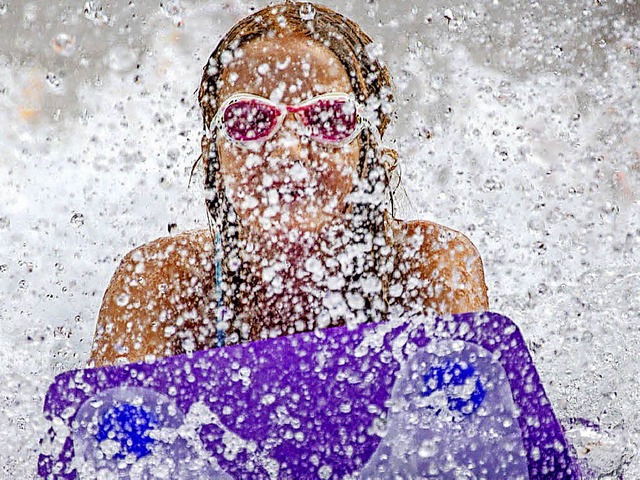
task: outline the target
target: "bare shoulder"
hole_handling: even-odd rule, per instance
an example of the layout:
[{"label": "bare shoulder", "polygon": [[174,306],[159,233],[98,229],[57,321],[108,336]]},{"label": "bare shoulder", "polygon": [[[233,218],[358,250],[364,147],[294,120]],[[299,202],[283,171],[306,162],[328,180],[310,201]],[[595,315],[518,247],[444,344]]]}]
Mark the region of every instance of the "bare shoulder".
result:
[{"label": "bare shoulder", "polygon": [[184,271],[190,271],[194,273],[201,269],[207,269],[211,267],[211,260],[213,252],[213,242],[211,238],[211,233],[207,230],[196,230],[182,233],[171,237],[162,237],[138,247],[131,251],[123,258],[118,271],[124,270],[129,271],[137,269],[142,273],[154,274],[159,270],[167,273]]},{"label": "bare shoulder", "polygon": [[416,220],[406,221],[394,219],[392,226],[396,245],[402,250],[430,255],[446,252],[449,254],[458,256],[463,255],[470,258],[475,257],[480,257],[478,250],[467,236],[456,230],[436,223],[424,220]]},{"label": "bare shoulder", "polygon": [[112,278],[111,283],[105,295],[104,304],[115,287],[135,293],[137,298],[143,295],[157,297],[173,292],[181,291],[196,279],[201,280],[209,276],[208,274],[213,268],[213,244],[209,230],[197,230],[183,233],[169,237],[162,237],[140,246],[125,255]]},{"label": "bare shoulder", "polygon": [[174,354],[177,348],[171,341],[177,327],[188,322],[193,313],[203,308],[210,285],[213,267],[213,244],[209,230],[200,230],[157,239],[134,249],[125,256],[114,274],[105,293],[99,313],[92,352],[92,360],[97,365],[114,363],[121,360],[130,362],[145,359],[148,355],[159,356]]},{"label": "bare shoulder", "polygon": [[488,309],[488,300],[482,261],[478,250],[467,236],[453,229],[432,222],[420,220],[411,221],[393,220],[390,225],[394,245],[400,261],[408,266],[409,275],[420,280],[423,286],[421,297],[426,304],[440,313],[457,313],[484,310]]}]

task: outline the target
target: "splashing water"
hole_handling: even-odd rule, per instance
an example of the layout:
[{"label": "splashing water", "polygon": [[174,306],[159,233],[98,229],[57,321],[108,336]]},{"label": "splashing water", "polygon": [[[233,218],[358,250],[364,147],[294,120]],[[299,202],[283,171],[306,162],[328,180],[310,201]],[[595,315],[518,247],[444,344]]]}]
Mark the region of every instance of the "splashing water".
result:
[{"label": "splashing water", "polygon": [[[638,253],[640,246],[640,155],[637,74],[640,57],[637,8],[605,2],[549,2],[535,6],[527,2],[492,5],[478,1],[415,4],[401,0],[392,5],[326,2],[361,24],[377,43],[372,52],[388,65],[396,83],[398,117],[387,137],[399,152],[404,195],[399,198],[400,214],[407,218],[426,218],[455,228],[470,236],[483,257],[492,310],[504,313],[520,325],[555,410],[568,429],[569,438],[602,474],[640,477],[638,401],[640,289]],[[199,155],[201,128],[194,95],[204,60],[223,33],[254,6],[240,0],[200,6],[178,2],[138,5],[123,0],[109,3],[93,1],[77,6],[46,5],[36,9],[0,1],[1,41],[6,47],[0,54],[0,117],[5,128],[0,166],[0,320],[0,404],[5,414],[0,424],[4,477],[29,478],[33,473],[43,424],[40,415],[44,394],[55,373],[85,365],[103,292],[119,260],[134,247],[166,234],[168,224],[178,231],[207,227],[201,188],[187,188],[191,165]],[[314,10],[304,10],[305,19],[313,21]],[[309,274],[319,271],[318,265],[309,264]],[[574,421],[583,417],[598,426]],[[193,184],[203,183],[197,172]]]}]

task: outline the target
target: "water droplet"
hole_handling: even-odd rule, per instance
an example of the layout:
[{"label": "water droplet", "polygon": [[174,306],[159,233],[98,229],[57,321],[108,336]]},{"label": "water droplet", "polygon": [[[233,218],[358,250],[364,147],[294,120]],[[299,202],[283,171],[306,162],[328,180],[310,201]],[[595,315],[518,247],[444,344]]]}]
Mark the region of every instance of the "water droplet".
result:
[{"label": "water droplet", "polygon": [[135,66],[137,62],[137,53],[129,48],[122,46],[115,46],[109,53],[107,57],[107,64],[113,71],[120,72],[126,72],[132,70]]},{"label": "water droplet", "polygon": [[24,8],[23,19],[24,23],[24,27],[28,29],[33,25],[37,18],[38,12],[38,6],[34,4],[27,4]]},{"label": "water droplet", "polygon": [[344,285],[345,281],[343,276],[331,276],[327,281],[327,287],[331,290],[337,290],[341,289]]},{"label": "water droplet", "polygon": [[311,257],[305,261],[305,270],[309,272],[310,273],[320,273],[323,269],[323,265],[321,261],[317,258],[315,257]]},{"label": "water droplet", "polygon": [[487,179],[486,179],[483,185],[483,190],[486,191],[499,191],[503,189],[504,185],[500,178],[496,177],[491,177]]},{"label": "water droplet", "polygon": [[48,85],[54,90],[59,91],[62,87],[62,82],[55,73],[49,71],[46,75],[45,79]]},{"label": "water droplet", "polygon": [[332,467],[329,465],[324,465],[318,469],[318,477],[322,479],[327,479],[331,477],[332,473]]},{"label": "water droplet", "polygon": [[423,441],[418,450],[418,455],[422,458],[428,458],[432,457],[437,454],[438,450],[437,443],[435,440],[428,440]]},{"label": "water droplet", "polygon": [[84,6],[83,14],[86,18],[90,20],[96,25],[104,25],[109,23],[109,17],[103,12],[103,8],[101,2],[97,1],[87,1]]},{"label": "water droplet", "polygon": [[529,220],[527,224],[530,229],[536,231],[540,231],[544,230],[544,221],[538,218],[533,218]]},{"label": "water droplet", "polygon": [[129,302],[130,298],[128,294],[124,293],[121,293],[116,299],[116,304],[121,307],[122,307],[126,306]]},{"label": "water droplet", "polygon": [[184,9],[181,3],[181,0],[165,0],[160,3],[160,7],[162,11],[166,17],[173,21],[174,25],[177,27],[182,27],[184,24],[183,19]]},{"label": "water droplet", "polygon": [[268,393],[261,398],[261,403],[264,405],[269,405],[273,404],[276,400],[276,398],[274,394]]},{"label": "water droplet", "polygon": [[310,4],[303,4],[300,8],[299,10],[299,14],[301,19],[306,21],[310,21],[314,19],[315,17],[315,12],[316,14],[314,7]]},{"label": "water droplet", "polygon": [[74,36],[69,35],[65,33],[60,33],[53,38],[51,42],[51,46],[56,53],[64,57],[70,57],[75,53],[76,49],[76,40]]},{"label": "water droplet", "polygon": [[78,227],[82,227],[80,226],[84,225],[85,219],[84,215],[81,213],[75,213],[71,218],[70,222],[73,226]]}]

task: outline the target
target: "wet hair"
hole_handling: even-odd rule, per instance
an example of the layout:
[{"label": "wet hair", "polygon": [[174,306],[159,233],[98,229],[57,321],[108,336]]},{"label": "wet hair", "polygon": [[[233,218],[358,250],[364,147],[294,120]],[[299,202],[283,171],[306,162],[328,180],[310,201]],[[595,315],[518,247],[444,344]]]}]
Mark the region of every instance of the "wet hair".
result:
[{"label": "wet hair", "polygon": [[[255,12],[234,25],[218,44],[205,66],[199,90],[199,103],[202,110],[205,133],[202,139],[202,157],[204,161],[206,203],[212,228],[219,232],[224,252],[223,263],[225,304],[233,304],[240,287],[241,267],[238,237],[239,222],[227,197],[221,177],[215,130],[209,132],[209,125],[223,100],[218,97],[219,82],[230,54],[255,39],[300,34],[321,43],[335,55],[348,73],[356,100],[374,113],[370,128],[364,128],[360,135],[360,152],[358,170],[359,181],[354,188],[355,197],[348,214],[352,236],[349,243],[362,247],[359,255],[353,254],[353,266],[345,276],[347,290],[364,298],[364,312],[383,309],[379,298],[375,299],[361,291],[362,278],[369,273],[384,270],[382,259],[388,249],[384,240],[384,217],[387,203],[390,199],[389,176],[382,161],[382,150],[376,139],[381,139],[389,123],[393,98],[389,71],[380,63],[371,50],[372,40],[357,24],[329,8],[311,3],[287,1]],[[240,326],[236,325],[230,329],[237,331]]]}]

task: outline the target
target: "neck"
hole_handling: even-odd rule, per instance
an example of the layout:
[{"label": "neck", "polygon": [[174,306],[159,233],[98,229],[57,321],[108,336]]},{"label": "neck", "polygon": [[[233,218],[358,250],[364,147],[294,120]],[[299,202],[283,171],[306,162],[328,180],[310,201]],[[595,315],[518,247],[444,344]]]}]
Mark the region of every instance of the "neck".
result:
[{"label": "neck", "polygon": [[343,239],[347,233],[347,228],[342,225],[328,225],[317,231],[290,230],[286,231],[252,231],[244,233],[240,240],[243,245],[243,263],[256,267],[284,263],[294,267],[300,267],[311,257],[331,252],[336,249],[344,243]]},{"label": "neck", "polygon": [[344,225],[333,224],[314,232],[291,231],[287,232],[246,232],[241,241],[242,249],[240,253],[242,261],[240,292],[236,299],[236,316],[251,325],[250,340],[313,329],[322,308],[327,292],[336,287],[340,288],[344,279],[338,259],[344,250],[349,238],[348,230]]},{"label": "neck", "polygon": [[[349,227],[350,223],[341,219],[313,232],[289,231],[270,232],[241,229],[238,240],[240,267],[235,276],[233,294],[226,301],[234,329],[240,328],[243,332],[242,337],[251,341],[275,336],[362,321],[364,316],[369,319],[375,319],[375,312],[365,312],[360,303],[351,301],[358,296],[359,287],[352,283],[364,271],[378,276],[384,291],[385,280],[378,261],[393,262],[393,251],[388,258],[375,260],[371,256],[371,247],[358,243]],[[381,291],[377,300],[370,307],[377,311],[386,295]],[[354,286],[356,296],[349,294]],[[388,242],[387,234],[381,232]]]}]

